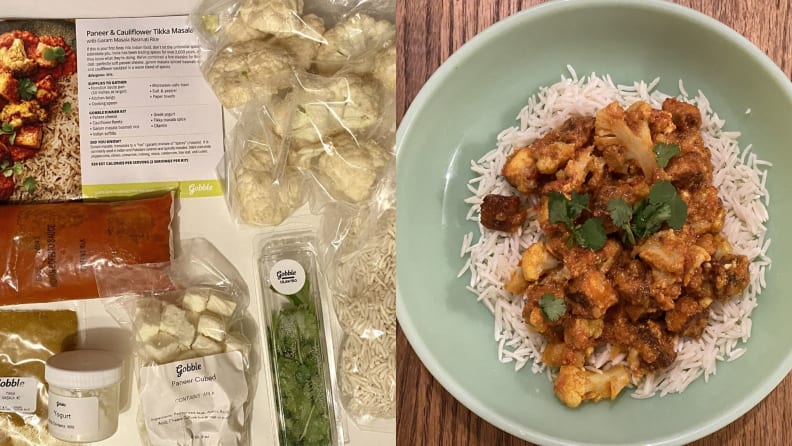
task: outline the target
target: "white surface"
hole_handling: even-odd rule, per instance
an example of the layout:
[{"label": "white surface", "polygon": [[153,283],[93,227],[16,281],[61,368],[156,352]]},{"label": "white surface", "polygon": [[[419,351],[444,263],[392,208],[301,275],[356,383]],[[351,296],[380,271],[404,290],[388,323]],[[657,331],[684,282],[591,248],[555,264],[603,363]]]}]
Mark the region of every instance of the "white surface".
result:
[{"label": "white surface", "polygon": [[[178,226],[180,238],[203,237],[209,240],[235,265],[251,290],[251,300],[249,311],[260,327],[260,298],[254,278],[253,242],[256,235],[272,230],[264,229],[239,228],[231,219],[222,197],[179,200]],[[79,0],[38,0],[31,2],[12,2],[8,0],[0,0],[3,18],[78,18],[101,17],[132,17],[187,14],[197,4],[197,0],[145,0],[123,1]],[[258,383],[251,421],[251,446],[273,445],[275,441],[270,383],[264,372],[258,375]],[[84,343],[84,347],[100,348],[115,345],[113,338],[105,330],[112,334],[117,325],[104,310],[100,301],[74,303],[66,302],[48,308],[67,308],[78,306],[81,310],[80,326],[87,326],[101,336],[88,336]],[[138,409],[137,392],[127,379],[126,388],[122,387],[122,396],[127,393],[129,408],[119,416],[119,425],[117,433],[109,439],[95,444],[105,446],[139,444],[136,419]],[[395,434],[386,434],[359,430],[352,421],[347,421],[347,437],[351,446],[387,446],[396,444]]]}]

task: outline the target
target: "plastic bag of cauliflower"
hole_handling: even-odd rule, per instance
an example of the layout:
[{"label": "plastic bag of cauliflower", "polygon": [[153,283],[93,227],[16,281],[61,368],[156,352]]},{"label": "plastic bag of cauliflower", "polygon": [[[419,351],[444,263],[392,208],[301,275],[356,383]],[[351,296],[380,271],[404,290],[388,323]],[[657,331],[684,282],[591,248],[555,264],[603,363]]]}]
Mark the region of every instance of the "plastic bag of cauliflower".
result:
[{"label": "plastic bag of cauliflower", "polygon": [[192,14],[193,25],[203,40],[205,51],[202,65],[205,76],[235,124],[228,129],[224,169],[229,207],[239,223],[255,225],[278,225],[307,202],[312,213],[320,213],[327,203],[335,201],[364,207],[388,169],[392,169],[395,139],[395,114],[396,60],[394,15],[395,0],[205,0]]}]

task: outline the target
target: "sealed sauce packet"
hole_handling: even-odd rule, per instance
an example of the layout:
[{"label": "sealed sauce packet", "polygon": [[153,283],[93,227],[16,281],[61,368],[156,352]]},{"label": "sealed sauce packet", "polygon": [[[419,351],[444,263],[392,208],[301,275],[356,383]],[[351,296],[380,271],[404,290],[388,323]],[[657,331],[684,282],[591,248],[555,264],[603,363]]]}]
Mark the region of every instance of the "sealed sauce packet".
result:
[{"label": "sealed sauce packet", "polygon": [[74,202],[2,206],[3,217],[0,221],[0,305],[25,304],[70,299],[94,298],[98,296],[94,272],[95,266],[166,262],[172,257],[172,240],[173,194],[169,193],[159,197],[115,202]]}]

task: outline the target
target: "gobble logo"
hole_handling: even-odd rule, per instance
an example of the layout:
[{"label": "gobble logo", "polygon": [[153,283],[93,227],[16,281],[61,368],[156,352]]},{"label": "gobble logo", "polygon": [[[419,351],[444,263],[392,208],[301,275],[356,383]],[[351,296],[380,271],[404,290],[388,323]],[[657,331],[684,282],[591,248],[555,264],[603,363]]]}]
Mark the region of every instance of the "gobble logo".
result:
[{"label": "gobble logo", "polygon": [[195,371],[199,371],[203,368],[200,363],[189,363],[184,365],[181,364],[177,365],[175,370],[178,378],[179,378],[185,373]]}]

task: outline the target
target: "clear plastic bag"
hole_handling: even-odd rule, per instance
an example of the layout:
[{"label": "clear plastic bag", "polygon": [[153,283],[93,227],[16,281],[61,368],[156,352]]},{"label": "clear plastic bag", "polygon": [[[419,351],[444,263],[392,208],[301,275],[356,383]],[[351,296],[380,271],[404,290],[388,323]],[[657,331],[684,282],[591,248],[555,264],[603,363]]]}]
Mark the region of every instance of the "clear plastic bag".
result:
[{"label": "clear plastic bag", "polygon": [[246,311],[248,304],[248,289],[236,269],[206,239],[190,239],[182,242],[182,252],[170,263],[101,268],[97,273],[98,288],[103,297],[116,296],[108,304],[108,310],[122,326],[128,327],[134,333],[137,380],[141,404],[138,417],[139,431],[144,445],[182,445],[186,437],[191,444],[249,445],[249,425],[259,360],[254,355],[257,330],[253,321]]},{"label": "clear plastic bag", "polygon": [[337,361],[341,399],[347,414],[363,429],[387,432],[395,431],[396,389],[395,243],[395,213],[393,197],[392,177],[388,176],[367,208],[360,209],[352,207],[337,207],[322,219],[322,238],[328,248],[324,253],[326,265],[333,265],[329,272],[335,313],[343,332],[343,340]]},{"label": "clear plastic bag", "polygon": [[48,402],[48,392],[44,377],[45,362],[53,355],[73,348],[77,346],[79,334],[79,323],[77,311],[73,309],[53,310],[0,310],[0,345],[2,349],[0,356],[0,402],[0,444],[5,445],[66,445],[53,437],[47,432]]},{"label": "clear plastic bag", "polygon": [[238,121],[229,132],[224,175],[229,207],[238,222],[253,225],[278,225],[307,201],[313,213],[319,213],[326,204],[337,201],[363,206],[370,199],[394,153],[395,135],[395,1],[273,0],[206,0],[192,13],[192,21],[202,38],[206,52],[202,66],[207,79],[225,107]]}]

